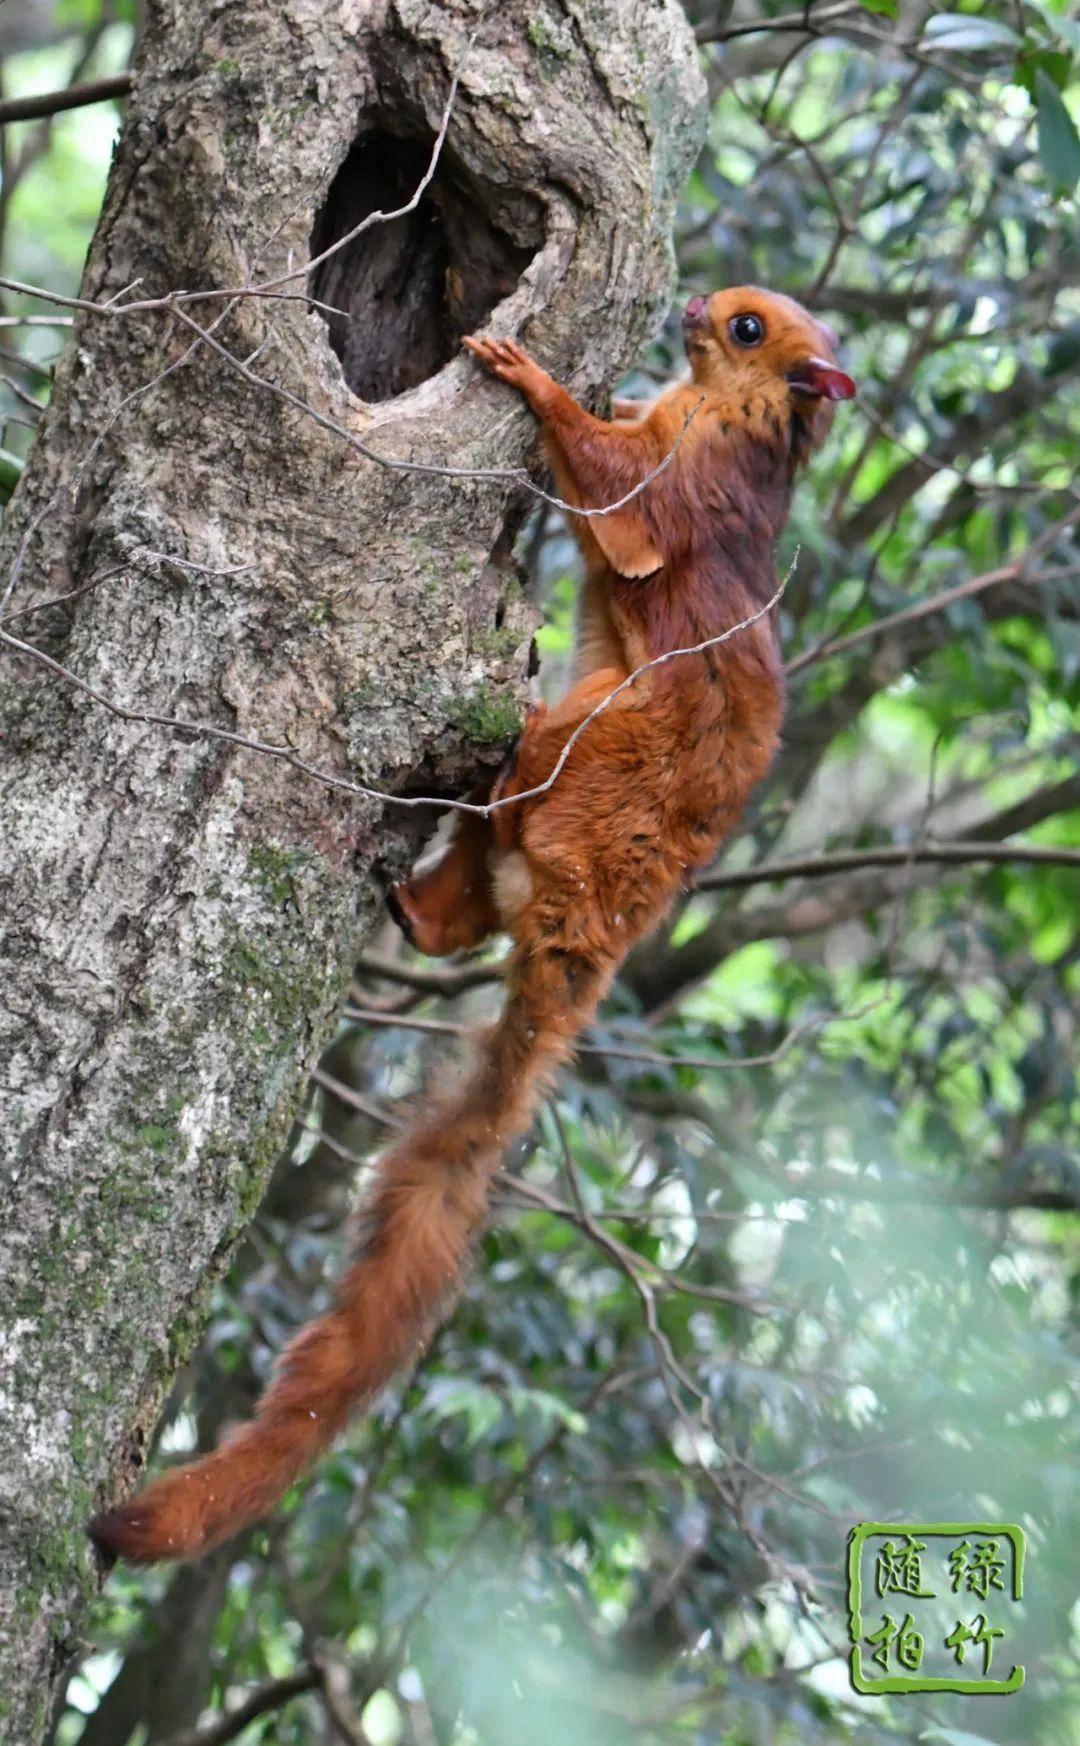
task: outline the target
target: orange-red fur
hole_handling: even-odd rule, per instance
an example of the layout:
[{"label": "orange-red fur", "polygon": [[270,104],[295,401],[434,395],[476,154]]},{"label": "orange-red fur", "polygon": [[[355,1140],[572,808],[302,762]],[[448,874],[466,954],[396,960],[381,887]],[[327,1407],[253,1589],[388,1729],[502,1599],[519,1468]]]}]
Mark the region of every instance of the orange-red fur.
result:
[{"label": "orange-red fur", "polygon": [[[689,874],[710,858],[774,756],[783,712],[783,686],[774,623],[765,617],[714,651],[671,661],[634,682],[584,733],[550,791],[481,819],[459,820],[444,858],[395,891],[396,914],[418,945],[435,954],[475,944],[501,924],[513,937],[504,1014],[480,1043],[478,1064],[461,1088],[439,1099],[387,1154],[333,1309],[294,1339],[253,1418],[206,1458],[168,1472],[130,1503],[97,1518],[90,1529],[103,1549],[142,1561],[198,1555],[264,1514],[363,1404],[421,1349],[459,1280],[506,1145],[527,1125],[540,1090],[590,1020],[627,951],[658,923]],[[466,341],[482,363],[521,392],[538,418],[561,495],[580,508],[610,504],[638,484],[679,443],[673,461],[625,509],[574,523],[586,564],[574,682],[561,703],[532,712],[498,796],[525,792],[546,780],[574,727],[630,672],[659,653],[714,637],[765,604],[775,587],[774,543],[786,516],[793,475],[829,423],[829,400],[852,390],[831,360],[830,336],[796,304],[751,287],[694,300],[686,312],[691,378],[636,416],[609,423],[589,416],[512,342]],[[765,321],[765,342],[750,352],[735,345],[727,324],[745,310]]]}]

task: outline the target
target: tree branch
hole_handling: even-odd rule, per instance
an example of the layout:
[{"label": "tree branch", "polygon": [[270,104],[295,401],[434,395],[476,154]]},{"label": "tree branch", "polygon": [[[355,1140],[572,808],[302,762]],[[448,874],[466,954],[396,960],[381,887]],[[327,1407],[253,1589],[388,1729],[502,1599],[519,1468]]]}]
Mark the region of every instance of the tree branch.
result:
[{"label": "tree branch", "polygon": [[221,1746],[234,1739],[258,1718],[287,1704],[297,1696],[321,1688],[323,1675],[315,1664],[309,1662],[292,1674],[279,1679],[270,1680],[255,1689],[244,1702],[204,1729],[191,1731],[170,1741],[169,1746]]},{"label": "tree branch", "polygon": [[0,101],[0,125],[50,117],[57,113],[91,105],[104,101],[120,99],[131,93],[134,78],[129,71],[121,74],[70,86],[61,90]]},{"label": "tree branch", "polygon": [[[436,994],[448,998],[477,987],[501,981],[503,973],[501,963],[469,963],[444,969],[435,969],[414,965],[374,951],[366,951],[356,960],[359,973],[396,983],[423,993]],[[362,1006],[364,999],[354,995]]]},{"label": "tree branch", "polygon": [[974,1182],[952,1184],[909,1176],[876,1179],[863,1174],[847,1175],[837,1170],[821,1170],[803,1178],[779,1177],[769,1179],[780,1192],[793,1198],[838,1196],[888,1204],[909,1204],[964,1208],[977,1211],[1076,1211],[1078,1206],[1077,1197],[1062,1190],[1022,1186],[1014,1188]]},{"label": "tree branch", "polygon": [[863,542],[892,518],[928,481],[928,463],[947,468],[961,455],[976,452],[983,439],[991,433],[1007,428],[1025,413],[1036,409],[1075,372],[1075,365],[1049,383],[1046,378],[1029,371],[1020,373],[1008,388],[985,394],[975,408],[956,420],[945,439],[934,445],[925,455],[912,458],[895,470],[869,500],[859,505],[840,527],[840,536],[849,547]]},{"label": "tree branch", "polygon": [[761,863],[754,867],[709,875],[697,882],[697,890],[733,889],[794,878],[822,878],[863,868],[903,866],[914,863],[951,864],[1020,862],[1080,868],[1080,850],[1044,845],[1000,843],[961,839],[957,841],[897,844]]},{"label": "tree branch", "polygon": [[817,34],[824,25],[858,16],[862,9],[856,0],[838,0],[837,4],[820,8],[811,15],[810,8],[805,6],[797,12],[772,19],[764,18],[732,26],[716,20],[707,21],[697,26],[695,32],[696,40],[702,45],[726,42],[750,35],[795,33],[800,34]]},{"label": "tree branch", "polygon": [[[949,606],[982,593],[991,587],[1024,580],[1034,559],[1047,550],[1080,519],[1080,503],[1051,526],[1043,531],[1019,557],[1007,564],[999,566],[872,622],[843,636],[835,637],[799,654],[785,665],[789,678],[817,661],[848,650],[864,642],[946,610]],[[1066,579],[1076,573],[1073,566],[1049,573],[1045,579]]]},{"label": "tree branch", "polygon": [[[665,1005],[708,974],[731,953],[756,940],[780,937],[790,939],[808,936],[875,910],[895,896],[899,881],[925,878],[908,867],[914,858],[909,847],[893,861],[865,863],[867,872],[854,871],[850,880],[826,896],[801,891],[775,902],[716,915],[704,928],[677,947],[633,956],[623,974],[648,1012]],[[1043,819],[1080,806],[1080,776],[1071,776],[1040,790],[978,822],[959,844],[984,846],[1031,827]],[[704,876],[703,889],[721,889],[729,877],[732,886],[748,886],[769,879],[769,862],[728,876],[722,872]],[[1065,865],[1074,865],[1073,851],[1051,849],[1051,853],[1071,856]],[[830,857],[806,857],[816,863]],[[1024,846],[1024,859],[1034,845]],[[827,865],[820,876],[835,870]],[[976,853],[970,859],[987,858]]]}]

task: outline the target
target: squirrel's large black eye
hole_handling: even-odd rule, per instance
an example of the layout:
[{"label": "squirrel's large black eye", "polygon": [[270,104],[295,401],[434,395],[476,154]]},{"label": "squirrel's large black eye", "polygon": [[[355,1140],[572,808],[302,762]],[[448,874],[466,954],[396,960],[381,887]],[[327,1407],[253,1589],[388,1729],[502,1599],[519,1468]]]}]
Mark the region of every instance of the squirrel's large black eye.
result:
[{"label": "squirrel's large black eye", "polygon": [[753,347],[759,345],[764,337],[764,324],[758,316],[751,314],[742,314],[734,316],[729,323],[729,331],[734,341],[739,345],[745,347]]}]

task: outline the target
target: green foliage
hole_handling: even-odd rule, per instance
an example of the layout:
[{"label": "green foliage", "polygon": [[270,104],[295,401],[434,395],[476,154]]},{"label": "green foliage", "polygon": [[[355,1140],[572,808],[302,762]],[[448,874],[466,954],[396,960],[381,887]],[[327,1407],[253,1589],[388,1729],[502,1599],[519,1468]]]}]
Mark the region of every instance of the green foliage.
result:
[{"label": "green foliage", "polygon": [[[117,105],[108,103],[57,115],[49,121],[20,123],[4,128],[4,159],[0,182],[0,234],[4,275],[70,295],[77,292],[90,235],[101,205],[118,121]],[[3,95],[11,97],[62,88],[76,71],[81,78],[102,77],[123,69],[131,52],[134,3],[124,0],[103,12],[101,0],[72,0],[55,8],[56,40],[3,57]],[[0,349],[27,360],[24,368],[15,363],[14,380],[40,399],[66,331],[62,325],[0,331]],[[29,412],[10,385],[10,356],[0,362],[0,408],[0,443],[23,458],[29,443]],[[36,300],[0,292],[0,316],[59,314]],[[9,496],[14,483],[7,466],[0,468],[0,505]]]},{"label": "green foliage", "polygon": [[[1055,191],[1065,193],[1073,191],[1080,180],[1080,136],[1060,93],[1057,78],[1053,77],[1050,68],[1042,65],[1035,68],[1034,79],[1038,118],[1039,152],[1042,164]],[[1053,70],[1061,72],[1060,65]]]},{"label": "green foliage", "polygon": [[13,492],[21,474],[23,463],[21,457],[5,449],[0,449],[0,503],[6,502]]}]

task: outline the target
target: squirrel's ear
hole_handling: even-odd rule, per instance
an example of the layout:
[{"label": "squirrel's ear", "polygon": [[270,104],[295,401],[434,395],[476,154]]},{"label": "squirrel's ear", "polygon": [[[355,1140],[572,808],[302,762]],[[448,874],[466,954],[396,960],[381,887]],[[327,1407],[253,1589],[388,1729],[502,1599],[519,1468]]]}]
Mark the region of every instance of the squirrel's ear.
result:
[{"label": "squirrel's ear", "polygon": [[631,505],[607,515],[594,515],[586,518],[586,524],[613,569],[620,575],[629,579],[641,579],[662,568],[663,556],[656,548],[645,521]]},{"label": "squirrel's ear", "polygon": [[833,362],[812,356],[803,360],[787,372],[786,380],[795,393],[811,398],[823,398],[834,402],[849,399],[856,395],[856,386],[852,378]]}]

